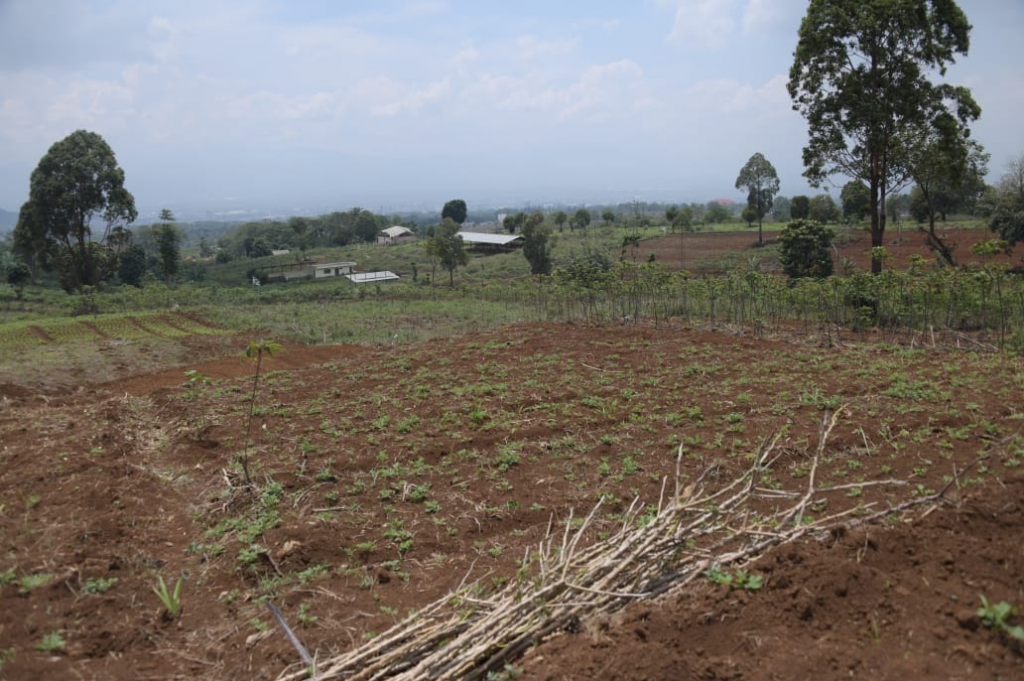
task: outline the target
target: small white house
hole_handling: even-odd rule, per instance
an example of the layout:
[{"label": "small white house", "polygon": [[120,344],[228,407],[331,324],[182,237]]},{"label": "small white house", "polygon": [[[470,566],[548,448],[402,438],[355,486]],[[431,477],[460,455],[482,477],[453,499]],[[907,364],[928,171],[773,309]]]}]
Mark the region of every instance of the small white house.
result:
[{"label": "small white house", "polygon": [[415,239],[415,232],[406,227],[396,225],[383,230],[378,235],[376,241],[377,245],[394,245]]},{"label": "small white house", "polygon": [[356,264],[355,262],[334,262],[332,263],[319,263],[314,265],[314,278],[319,279],[352,274],[354,268]]}]

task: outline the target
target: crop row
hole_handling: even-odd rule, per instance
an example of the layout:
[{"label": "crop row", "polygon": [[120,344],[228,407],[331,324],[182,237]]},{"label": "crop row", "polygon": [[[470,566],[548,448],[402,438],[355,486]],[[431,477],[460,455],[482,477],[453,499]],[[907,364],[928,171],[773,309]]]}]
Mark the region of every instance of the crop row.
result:
[{"label": "crop row", "polygon": [[105,336],[117,340],[135,340],[154,336],[176,338],[198,335],[220,334],[224,331],[206,326],[184,315],[155,313],[136,315],[104,315],[92,317],[86,322],[72,319],[54,319],[28,323],[22,322],[0,326],[0,350],[19,350],[44,344],[47,336],[53,343],[62,344],[84,342],[96,342]]}]

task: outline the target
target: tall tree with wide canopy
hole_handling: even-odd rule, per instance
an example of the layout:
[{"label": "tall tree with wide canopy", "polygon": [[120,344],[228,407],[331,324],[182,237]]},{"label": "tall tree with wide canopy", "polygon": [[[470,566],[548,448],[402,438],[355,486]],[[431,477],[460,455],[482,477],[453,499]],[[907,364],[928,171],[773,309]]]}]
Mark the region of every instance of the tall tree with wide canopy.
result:
[{"label": "tall tree with wide canopy", "polygon": [[468,210],[466,202],[461,199],[457,199],[446,202],[444,205],[441,214],[442,219],[449,218],[459,225],[463,224],[467,218],[468,214]]},{"label": "tall tree with wide canopy", "polygon": [[[788,85],[794,108],[809,121],[809,144],[802,150],[806,176],[813,186],[822,186],[829,177],[838,173],[868,184],[872,247],[882,246],[886,222],[885,197],[906,185],[910,179],[914,151],[921,142],[921,132],[930,129],[940,115],[950,115],[964,127],[981,114],[968,89],[930,81],[931,74],[942,76],[958,54],[967,55],[971,25],[954,0],[811,0],[801,25]],[[872,259],[872,272],[881,272],[881,259]]]},{"label": "tall tree with wide canopy", "polygon": [[763,245],[763,217],[771,210],[774,198],[780,188],[780,182],[775,167],[760,153],[754,153],[740,171],[735,184],[736,189],[745,188],[748,192],[748,207],[755,213],[759,228],[758,237],[758,244]]},{"label": "tall tree with wide canopy", "polygon": [[[116,260],[104,243],[112,228],[129,224],[137,218],[133,197],[124,187],[125,172],[118,165],[113,151],[101,136],[93,132],[78,130],[50,147],[31,175],[29,200],[23,207],[19,218],[17,242],[35,251],[32,255],[40,260],[43,265],[59,271],[64,289],[83,292],[86,286],[96,285],[112,275]],[[93,240],[92,224],[95,218],[105,223],[104,233],[99,239]]]}]

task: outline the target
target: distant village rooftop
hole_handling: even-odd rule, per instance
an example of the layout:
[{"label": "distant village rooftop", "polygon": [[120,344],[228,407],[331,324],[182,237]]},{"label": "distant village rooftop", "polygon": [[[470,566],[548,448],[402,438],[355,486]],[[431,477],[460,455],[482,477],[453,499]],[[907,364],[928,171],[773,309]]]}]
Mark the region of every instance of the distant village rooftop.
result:
[{"label": "distant village rooftop", "polygon": [[467,244],[472,245],[483,245],[507,247],[522,239],[521,235],[509,234],[489,233],[461,231],[456,234]]},{"label": "distant village rooftop", "polygon": [[381,233],[391,238],[396,238],[415,234],[409,228],[401,226],[394,226],[384,229],[383,229]]}]

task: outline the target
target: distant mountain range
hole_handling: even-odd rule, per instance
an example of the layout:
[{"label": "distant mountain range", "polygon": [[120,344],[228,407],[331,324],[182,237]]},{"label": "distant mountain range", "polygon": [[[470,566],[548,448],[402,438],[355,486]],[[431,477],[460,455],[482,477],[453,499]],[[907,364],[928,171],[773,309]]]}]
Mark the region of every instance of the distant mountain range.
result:
[{"label": "distant mountain range", "polygon": [[10,211],[0,208],[0,233],[10,231],[12,231],[17,223],[18,213]]}]

